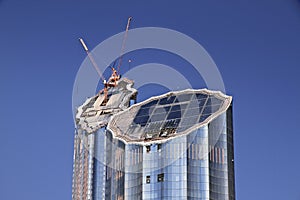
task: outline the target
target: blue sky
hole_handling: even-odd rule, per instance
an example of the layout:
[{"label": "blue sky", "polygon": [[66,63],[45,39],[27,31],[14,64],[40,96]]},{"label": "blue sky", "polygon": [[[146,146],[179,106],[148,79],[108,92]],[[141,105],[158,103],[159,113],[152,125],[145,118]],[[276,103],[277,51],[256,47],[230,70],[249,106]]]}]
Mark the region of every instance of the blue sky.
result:
[{"label": "blue sky", "polygon": [[[153,26],[169,28],[182,32],[196,40],[208,51],[220,70],[228,93],[234,97],[234,121],[235,143],[236,185],[237,199],[244,200],[283,200],[299,200],[300,160],[299,151],[300,132],[298,126],[300,119],[299,115],[300,81],[300,0],[260,0],[220,1],[214,0],[192,1],[104,1],[57,1],[53,0],[33,1],[1,0],[0,5],[0,87],[1,95],[0,102],[1,108],[0,123],[1,127],[0,164],[0,187],[1,199],[52,200],[71,199],[73,144],[74,126],[72,116],[72,89],[77,71],[85,57],[84,53],[78,42],[78,37],[85,37],[91,48],[111,36],[124,30],[128,16],[133,16],[132,28]],[[147,52],[132,54],[133,63],[151,60]],[[153,56],[163,63],[172,64],[160,56]],[[199,87],[204,87],[199,79]]]}]

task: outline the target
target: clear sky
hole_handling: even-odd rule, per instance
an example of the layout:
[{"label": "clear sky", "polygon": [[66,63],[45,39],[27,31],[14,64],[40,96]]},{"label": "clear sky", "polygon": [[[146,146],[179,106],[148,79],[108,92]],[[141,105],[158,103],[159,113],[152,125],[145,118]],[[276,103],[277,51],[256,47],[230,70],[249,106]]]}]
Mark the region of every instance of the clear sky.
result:
[{"label": "clear sky", "polygon": [[[236,185],[237,200],[300,200],[300,161],[299,150],[300,132],[298,127],[300,106],[299,102],[300,96],[300,0],[239,0],[163,1],[154,0],[144,1],[95,1],[48,0],[40,1],[0,0],[0,103],[1,107],[0,124],[1,143],[0,148],[0,199],[19,200],[64,200],[71,199],[73,144],[74,126],[72,116],[72,89],[77,71],[85,57],[77,37],[84,37],[91,48],[111,36],[124,30],[129,15],[133,16],[132,28],[153,26],[173,29],[184,33],[199,42],[208,52],[216,63],[223,77],[227,92],[234,97],[234,118]],[[151,56],[146,51],[131,55],[133,66],[150,60]],[[176,65],[176,62],[156,54],[157,62]],[[206,87],[195,79],[200,87]]]}]

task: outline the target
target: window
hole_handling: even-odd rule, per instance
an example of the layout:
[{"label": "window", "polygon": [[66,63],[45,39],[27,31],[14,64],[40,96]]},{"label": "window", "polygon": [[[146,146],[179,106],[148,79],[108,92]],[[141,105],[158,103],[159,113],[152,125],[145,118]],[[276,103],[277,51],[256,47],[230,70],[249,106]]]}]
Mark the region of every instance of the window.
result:
[{"label": "window", "polygon": [[146,176],[146,184],[149,184],[150,182],[150,175]]},{"label": "window", "polygon": [[151,150],[151,147],[150,146],[146,146],[146,151],[148,154]]},{"label": "window", "polygon": [[157,144],[157,151],[161,151],[161,144]]},{"label": "window", "polygon": [[164,173],[160,173],[162,174],[158,174],[157,179],[158,182],[163,182],[164,180]]}]

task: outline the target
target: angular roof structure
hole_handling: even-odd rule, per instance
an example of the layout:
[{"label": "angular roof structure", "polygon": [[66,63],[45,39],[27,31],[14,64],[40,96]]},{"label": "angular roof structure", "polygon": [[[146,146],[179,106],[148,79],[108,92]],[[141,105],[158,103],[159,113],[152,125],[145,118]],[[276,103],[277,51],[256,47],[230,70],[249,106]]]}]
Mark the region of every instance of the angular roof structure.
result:
[{"label": "angular roof structure", "polygon": [[133,88],[133,81],[126,78],[124,78],[119,81],[117,86],[108,90],[108,97],[106,101],[104,94],[98,94],[88,99],[77,109],[76,120],[77,127],[82,129],[86,131],[87,133],[91,133],[96,131],[100,128],[107,125],[112,115],[113,115],[127,108],[129,104],[130,99],[135,98],[136,94],[137,94],[137,90]]}]

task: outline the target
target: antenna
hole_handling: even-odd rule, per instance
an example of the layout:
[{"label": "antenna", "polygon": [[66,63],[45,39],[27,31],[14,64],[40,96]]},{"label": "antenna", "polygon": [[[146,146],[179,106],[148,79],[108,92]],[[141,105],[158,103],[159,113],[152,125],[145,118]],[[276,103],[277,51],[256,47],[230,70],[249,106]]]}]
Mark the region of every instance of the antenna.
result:
[{"label": "antenna", "polygon": [[117,69],[118,75],[120,71],[120,67],[122,63],[122,59],[124,51],[127,38],[128,34],[128,32],[131,20],[132,20],[132,19],[131,15],[128,19],[128,20],[125,32],[123,39],[121,51],[119,60],[118,65],[118,71]]},{"label": "antenna", "polygon": [[88,47],[87,46],[82,38],[79,38],[79,40],[88,56],[93,66],[102,80],[102,82],[105,82],[105,80],[103,76],[101,71],[95,61],[92,55],[89,51]]}]

